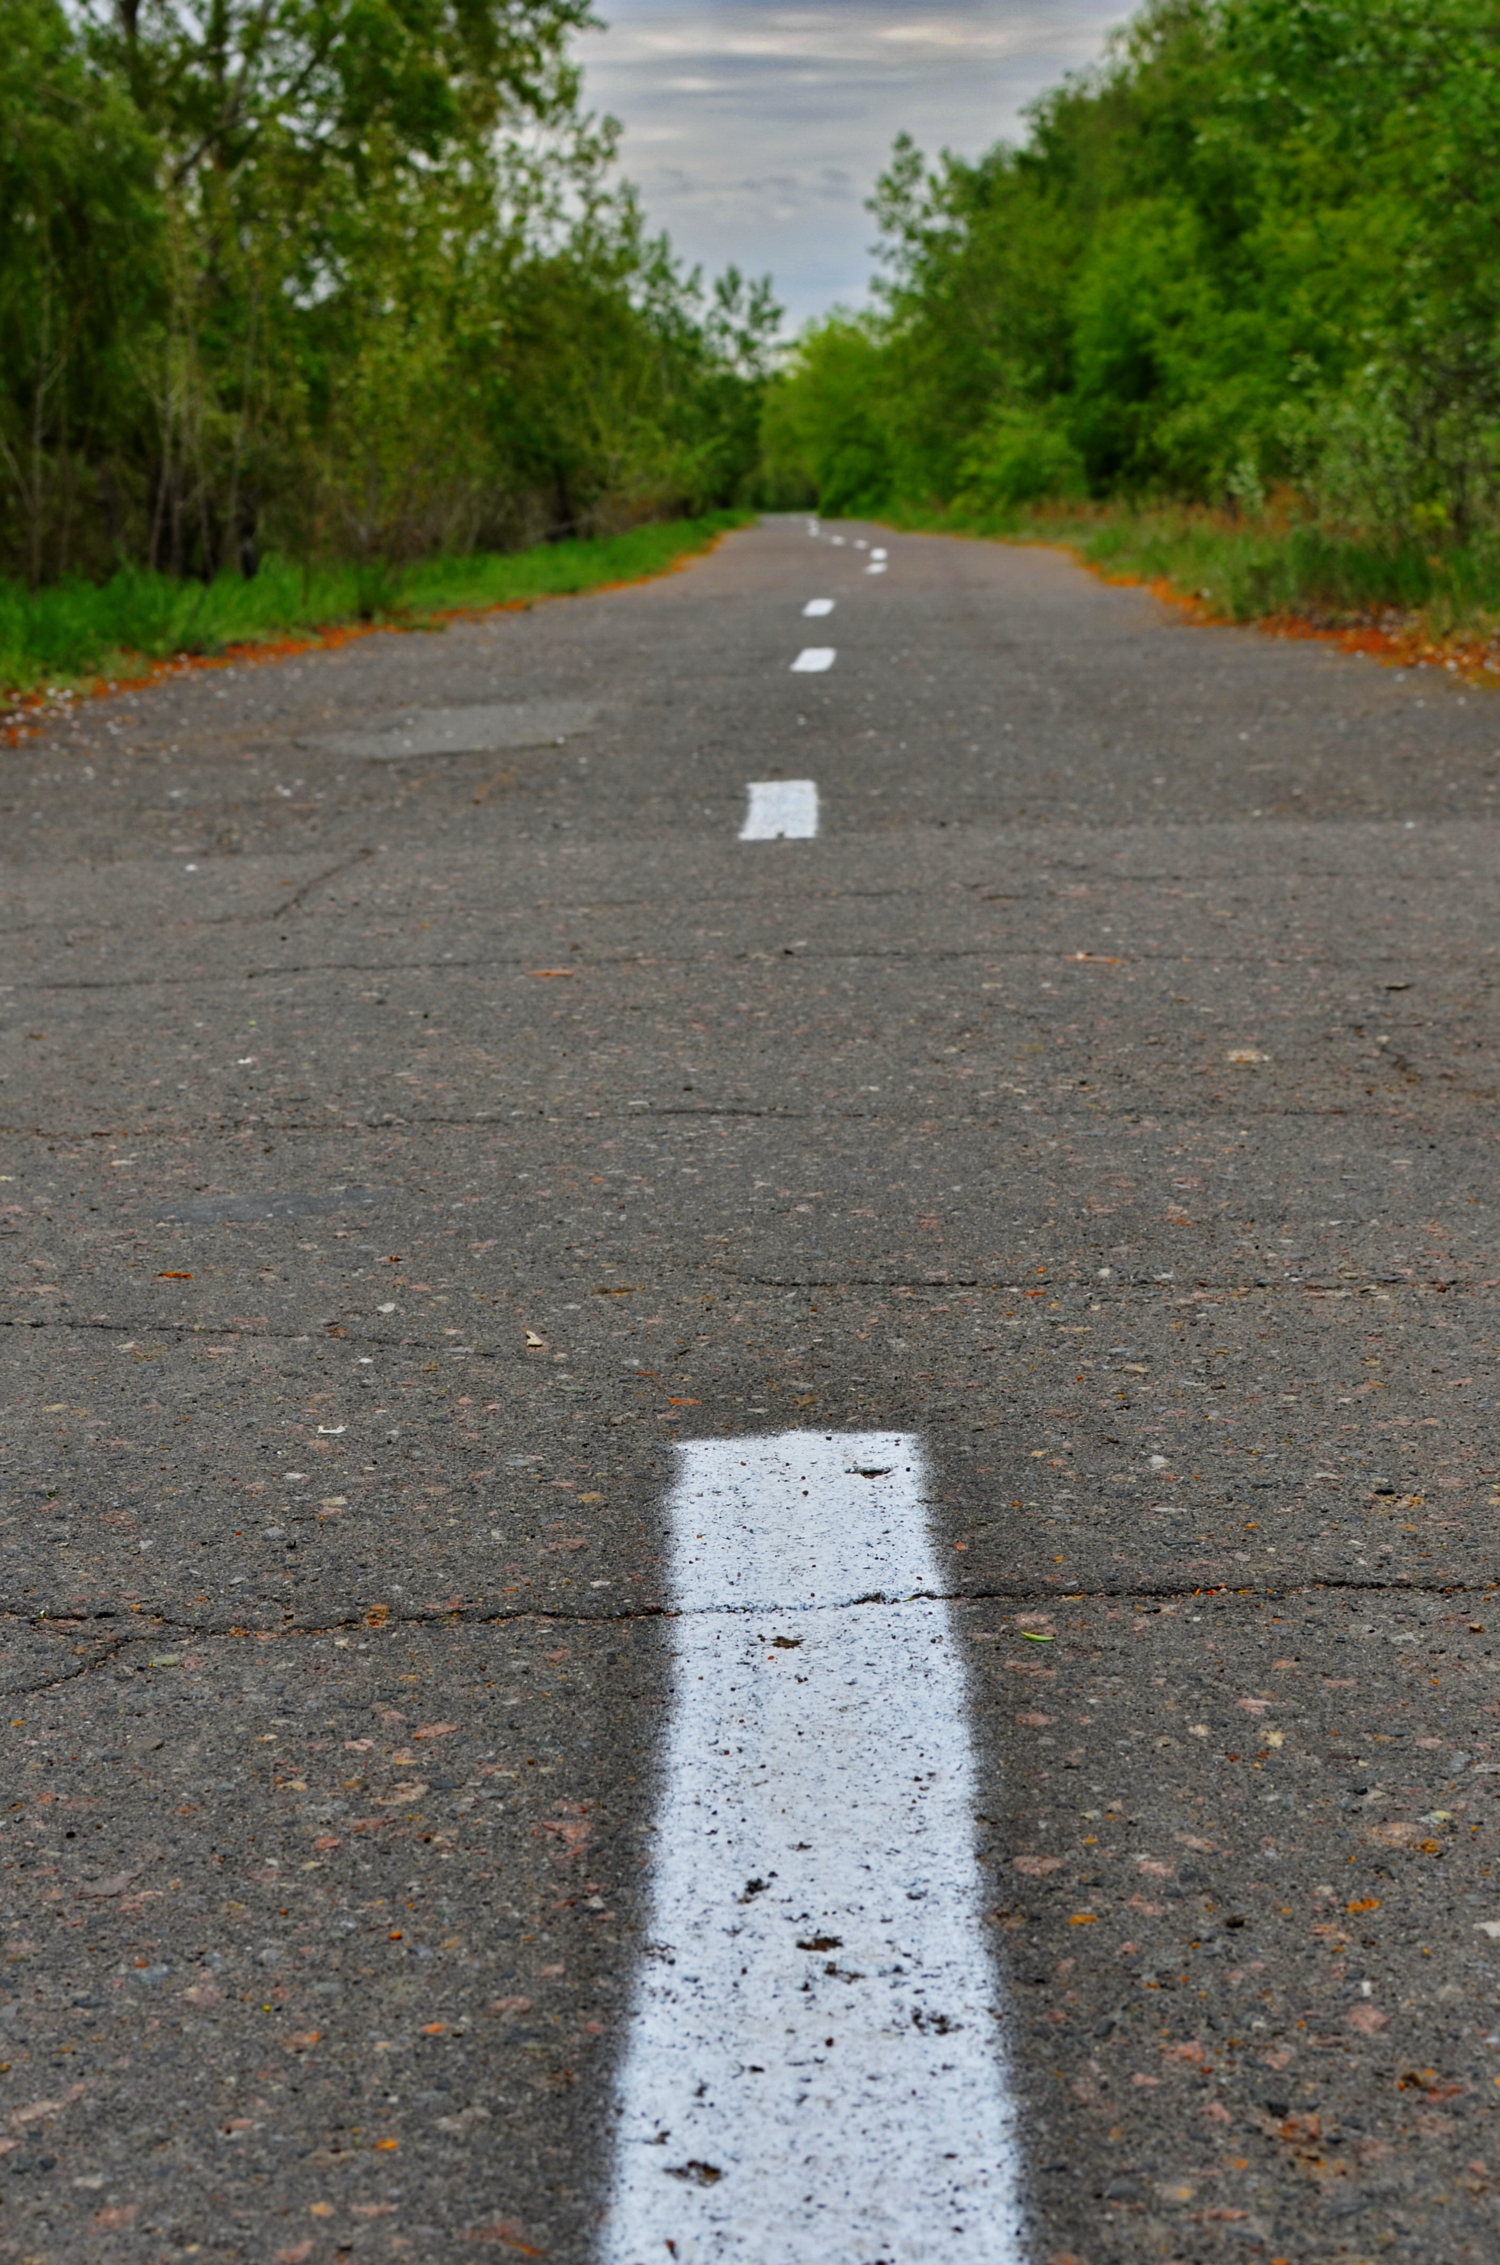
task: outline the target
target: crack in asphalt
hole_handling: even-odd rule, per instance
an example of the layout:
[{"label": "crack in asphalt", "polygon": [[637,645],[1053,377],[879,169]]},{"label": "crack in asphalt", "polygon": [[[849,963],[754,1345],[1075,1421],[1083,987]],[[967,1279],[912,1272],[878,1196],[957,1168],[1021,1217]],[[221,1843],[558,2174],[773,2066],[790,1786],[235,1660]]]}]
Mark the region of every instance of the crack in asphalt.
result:
[{"label": "crack in asphalt", "polygon": [[[909,1120],[870,1109],[834,1105],[694,1107],[638,1102],[621,1109],[576,1110],[570,1115],[547,1115],[547,1105],[528,1101],[521,1106],[457,1115],[400,1115],[390,1112],[335,1119],[297,1119],[258,1113],[189,1121],[180,1117],[150,1126],[92,1125],[77,1129],[0,1123],[5,1137],[54,1144],[81,1144],[93,1139],[180,1140],[184,1135],[209,1140],[252,1127],[281,1135],[371,1132],[429,1128],[484,1129],[533,1115],[551,1126],[653,1122],[668,1118],[757,1118],[776,1123],[894,1123],[906,1130]],[[1142,1118],[1131,1110],[1114,1116],[1101,1107],[1079,1117],[1060,1110],[1022,1107],[1036,1133],[1061,1125],[1054,1138],[1095,1137],[1140,1129]],[[1224,1112],[1231,1121],[1281,1124],[1326,1123],[1350,1114],[1344,1107],[1253,1106],[1238,1096],[1235,1110]],[[1198,1131],[1206,1109],[1228,1097],[1213,1095],[1192,1108],[1164,1103],[1151,1108],[1151,1128],[1169,1137],[1180,1127]],[[1016,1109],[1003,1116],[975,1110],[926,1119],[936,1127],[1016,1131]],[[1493,1098],[1488,1088],[1442,1096],[1443,1104]],[[1386,1120],[1394,1133],[1411,1122],[1412,1112],[1392,1113]],[[995,1096],[980,1096],[985,1108],[994,1108]]]},{"label": "crack in asphalt", "polygon": [[[666,1603],[584,1611],[531,1603],[497,1611],[481,1607],[379,1608],[382,1617],[372,1621],[368,1607],[349,1616],[270,1628],[182,1619],[167,1612],[152,1615],[150,1636],[129,1628],[104,1632],[89,1639],[96,1650],[63,1673],[9,1686],[11,1700],[60,1688],[115,1661],[132,1647],[159,1643],[164,1633],[205,1643],[232,1640],[285,1641],[356,1632],[378,1635],[390,1629],[422,1627],[511,1627],[528,1622],[581,1628],[725,1617],[752,1619],[774,1609],[761,1603],[725,1605],[686,1613]],[[1141,1598],[1146,1605],[1166,1598],[1277,1601],[1325,1596],[1423,1597],[1435,1600],[1472,1595],[1495,1597],[1500,1580],[1491,1578],[1448,1582],[1337,1578],[1270,1586],[1255,1584],[1240,1588],[1173,1583],[1068,1590],[1022,1585],[951,1591],[924,1589],[894,1598],[873,1594],[822,1606],[774,1607],[778,1611],[854,1611],[874,1604],[898,1608],[915,1602],[941,1602],[953,1606],[1115,1603]],[[0,1616],[32,1629],[75,1636],[87,1626],[86,1620],[12,1612],[0,1606]]]},{"label": "crack in asphalt", "polygon": [[[200,1335],[231,1336],[243,1342],[300,1343],[318,1331],[333,1342],[352,1337],[392,1352],[419,1351],[498,1362],[525,1358],[509,1347],[477,1343],[456,1346],[409,1333],[393,1339],[363,1325],[358,1314],[319,1318],[300,1325],[247,1327],[231,1319],[185,1322],[149,1315],[123,1319],[44,1314],[32,1316],[0,1316],[0,1329],[109,1333],[143,1330],[165,1337]],[[744,1273],[726,1264],[708,1267],[716,1277],[751,1287],[836,1291],[861,1289],[947,1292],[973,1288],[994,1296],[1034,1296],[1015,1285],[969,1276],[933,1273],[921,1276],[768,1276]],[[1484,1287],[1476,1277],[1403,1278],[1373,1275],[1364,1283],[1256,1279],[1215,1283],[1194,1277],[1194,1286],[1212,1296],[1280,1296],[1290,1291],[1325,1297],[1372,1295],[1384,1289],[1445,1294]],[[1130,1286],[1149,1294],[1138,1298],[1109,1295],[1095,1301],[1103,1312],[1133,1312],[1178,1301],[1149,1295],[1153,1289],[1182,1294],[1186,1285],[1152,1283],[1143,1279]],[[671,1281],[652,1283],[653,1294],[672,1294]],[[1039,1325],[1054,1326],[1045,1314],[1037,1315]],[[1048,1291],[1072,1284],[1048,1284]],[[580,1382],[577,1374],[559,1381]]]},{"label": "crack in asphalt", "polygon": [[322,873],[315,874],[299,885],[279,904],[263,914],[239,914],[225,916],[222,921],[210,924],[217,926],[249,926],[265,920],[274,920],[300,908],[309,892],[354,870],[379,854],[374,848],[365,846],[345,857]]}]

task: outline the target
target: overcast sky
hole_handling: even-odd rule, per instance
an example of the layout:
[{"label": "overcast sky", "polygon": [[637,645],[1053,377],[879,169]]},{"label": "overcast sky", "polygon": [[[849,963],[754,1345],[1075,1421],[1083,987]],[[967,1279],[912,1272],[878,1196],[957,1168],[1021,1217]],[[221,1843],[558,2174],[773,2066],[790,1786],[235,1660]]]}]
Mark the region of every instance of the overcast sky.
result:
[{"label": "overcast sky", "polygon": [[1100,54],[1107,32],[1135,11],[1107,0],[842,0],[798,8],[777,0],[596,0],[608,28],[581,41],[589,105],[625,122],[624,171],[640,188],[651,223],[669,231],[678,250],[712,271],[732,261],[752,273],[772,272],[792,327],[836,302],[856,303],[865,293],[873,228],[863,204],[899,130],[906,129],[929,154],[945,146],[972,156],[1018,130],[1020,109],[1031,97]]}]

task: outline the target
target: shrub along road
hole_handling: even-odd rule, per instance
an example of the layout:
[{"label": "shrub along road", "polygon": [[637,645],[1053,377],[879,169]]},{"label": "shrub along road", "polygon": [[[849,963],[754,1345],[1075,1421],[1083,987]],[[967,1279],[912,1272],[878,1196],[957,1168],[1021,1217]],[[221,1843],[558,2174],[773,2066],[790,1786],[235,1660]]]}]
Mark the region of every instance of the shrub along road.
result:
[{"label": "shrub along road", "polygon": [[[1448,682],[1242,631],[1195,629],[1053,555],[796,520],[750,529],[670,581],[96,701],[6,755],[4,1338],[9,1793],[0,2165],[16,2259],[593,2257],[611,2169],[615,2094],[648,1940],[672,1690],[674,1442],[896,1434],[925,1460],[926,1535],[968,1695],[942,1735],[971,1742],[975,1861],[1036,2260],[1493,2256],[1500,1656],[1492,1057],[1499,709]],[[739,841],[751,782],[815,785],[816,838]],[[792,2172],[785,2224],[695,2256],[800,2258]],[[733,2223],[734,2168],[670,2160]],[[832,1776],[827,1829],[858,1852]]]}]

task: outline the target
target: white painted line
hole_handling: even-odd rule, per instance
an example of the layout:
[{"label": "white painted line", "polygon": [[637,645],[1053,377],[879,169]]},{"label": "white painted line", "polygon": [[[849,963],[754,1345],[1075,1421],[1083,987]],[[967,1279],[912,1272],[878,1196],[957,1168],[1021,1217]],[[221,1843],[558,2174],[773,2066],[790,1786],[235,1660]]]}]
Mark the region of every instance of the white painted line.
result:
[{"label": "white painted line", "polygon": [[674,1685],[645,1958],[617,2089],[616,2164],[600,2250],[607,2265],[1021,2265],[1017,2151],[972,1832],[976,1801],[964,1675],[927,1532],[922,1454],[906,1435],[789,1436],[684,1444],[669,1508],[675,1573]]},{"label": "white painted line", "polygon": [[836,648],[810,647],[802,650],[791,665],[793,673],[822,673],[832,668],[836,655]]},{"label": "white painted line", "polygon": [[830,538],[834,547],[844,547],[846,538],[834,536]]},{"label": "white painted line", "polygon": [[818,832],[819,804],[816,783],[806,780],[749,782],[747,789],[749,799],[747,817],[738,837],[741,841],[814,838]]},{"label": "white painted line", "polygon": [[877,547],[872,549],[871,556],[873,560],[882,562],[886,560],[888,555],[887,550],[883,547]]},{"label": "white painted line", "polygon": [[813,598],[806,603],[802,610],[804,617],[809,618],[823,617],[832,614],[836,601],[830,598]]},{"label": "white painted line", "polygon": [[870,547],[867,541],[863,539],[855,539],[853,547],[860,550],[866,550]]},{"label": "white painted line", "polygon": [[868,574],[882,574],[887,570],[886,563],[882,561],[869,564],[864,571]]}]

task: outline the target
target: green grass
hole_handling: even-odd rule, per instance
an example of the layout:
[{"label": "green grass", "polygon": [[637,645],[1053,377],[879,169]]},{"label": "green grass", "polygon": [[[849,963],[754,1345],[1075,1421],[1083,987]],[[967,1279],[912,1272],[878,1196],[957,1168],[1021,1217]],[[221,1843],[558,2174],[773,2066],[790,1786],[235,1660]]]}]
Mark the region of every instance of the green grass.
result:
[{"label": "green grass", "polygon": [[14,583],[0,583],[0,697],[106,676],[128,676],[144,662],[220,653],[232,646],[292,640],[365,620],[418,627],[449,610],[478,610],[653,576],[710,547],[721,534],[754,515],[724,510],[688,520],[646,525],[613,537],[541,545],[516,553],[432,558],[402,570],[386,566],[302,568],[288,561],[270,558],[252,581],[230,573],[207,585],[126,569],[101,585],[74,579],[33,593]]},{"label": "green grass", "polygon": [[1437,639],[1493,632],[1500,609],[1500,547],[1490,538],[1432,549],[1416,538],[1386,541],[1340,534],[1286,513],[1248,518],[1191,506],[1104,504],[1040,507],[991,518],[972,517],[959,510],[885,513],[895,524],[1018,541],[1060,543],[1107,576],[1166,583],[1181,595],[1202,600],[1220,617],[1241,622],[1293,614],[1320,626],[1401,625]]}]

